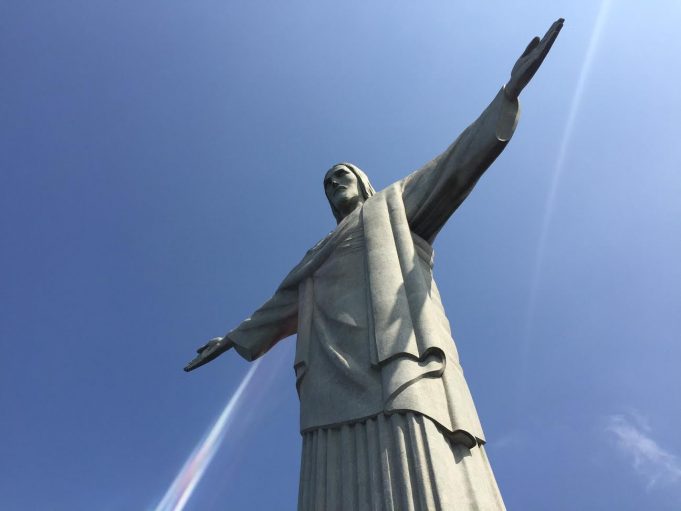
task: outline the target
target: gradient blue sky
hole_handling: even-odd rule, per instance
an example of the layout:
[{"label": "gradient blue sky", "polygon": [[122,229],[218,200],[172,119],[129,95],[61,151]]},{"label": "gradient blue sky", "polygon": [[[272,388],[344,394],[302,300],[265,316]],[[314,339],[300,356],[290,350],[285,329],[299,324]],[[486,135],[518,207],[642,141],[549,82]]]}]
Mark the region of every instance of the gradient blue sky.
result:
[{"label": "gradient blue sky", "polygon": [[[681,510],[681,199],[681,145],[678,141],[681,4],[675,0],[581,0],[492,2],[408,1],[29,0],[0,2],[0,240],[0,334],[3,366],[0,375],[0,509],[7,510],[153,510],[198,441],[216,419],[250,367],[233,352],[188,376],[181,369],[202,342],[235,326],[270,295],[287,272],[334,224],[320,184],[325,170],[340,159],[357,163],[381,189],[442,151],[489,103],[532,35],[542,35],[554,19],[565,16],[567,24],[543,67],[522,96],[523,114],[513,140],[436,241],[436,276],[488,440],[488,452],[509,510]],[[293,338],[273,349],[256,370],[224,443],[185,507],[193,511],[295,509],[299,462],[298,408],[292,370]]]}]

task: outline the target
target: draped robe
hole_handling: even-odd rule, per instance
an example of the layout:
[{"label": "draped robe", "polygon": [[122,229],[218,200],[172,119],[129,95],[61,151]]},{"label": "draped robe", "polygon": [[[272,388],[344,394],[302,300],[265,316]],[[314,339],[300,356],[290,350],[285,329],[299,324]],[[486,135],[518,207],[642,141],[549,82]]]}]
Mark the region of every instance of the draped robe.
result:
[{"label": "draped robe", "polygon": [[367,199],[362,206],[340,221],[336,229],[309,251],[284,280],[271,299],[227,335],[241,355],[249,361],[259,357],[280,340],[297,332],[295,364],[296,383],[301,405],[300,423],[304,440],[299,509],[504,509],[483,448],[485,438],[459,360],[448,322],[432,275],[433,255],[432,244],[441,227],[471,191],[478,179],[504,148],[513,133],[519,116],[518,102],[509,100],[502,89],[480,117],[468,127],[445,152],[414,173]]}]

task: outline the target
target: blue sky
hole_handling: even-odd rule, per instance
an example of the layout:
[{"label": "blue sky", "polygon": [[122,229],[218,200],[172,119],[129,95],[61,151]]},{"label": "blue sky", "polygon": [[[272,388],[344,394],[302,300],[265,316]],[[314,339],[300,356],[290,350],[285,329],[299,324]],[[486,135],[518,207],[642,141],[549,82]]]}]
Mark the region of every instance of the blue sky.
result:
[{"label": "blue sky", "polygon": [[[320,181],[331,164],[345,159],[361,166],[380,190],[442,151],[491,101],[527,43],[562,15],[567,24],[544,65],[522,96],[522,118],[513,140],[436,240],[436,277],[485,431],[492,465],[509,510],[677,510],[681,508],[681,342],[681,149],[677,134],[681,6],[674,0],[464,2],[348,1],[344,2],[32,0],[0,3],[0,111],[0,284],[3,369],[0,374],[0,508],[10,510],[154,510],[193,450],[224,409],[250,368],[233,352],[189,375],[180,370],[200,344],[236,325],[265,300],[307,249],[334,227]],[[292,369],[293,339],[287,339],[265,357],[244,389],[222,443],[183,509],[295,509],[299,463],[298,409]]]}]

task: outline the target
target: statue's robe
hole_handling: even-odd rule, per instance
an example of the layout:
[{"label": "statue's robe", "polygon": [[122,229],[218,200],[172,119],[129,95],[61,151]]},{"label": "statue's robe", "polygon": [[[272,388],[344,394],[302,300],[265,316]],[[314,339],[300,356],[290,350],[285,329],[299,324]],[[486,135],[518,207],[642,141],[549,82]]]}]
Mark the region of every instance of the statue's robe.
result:
[{"label": "statue's robe", "polygon": [[367,199],[362,206],[343,219],[332,233],[314,247],[286,277],[272,298],[228,335],[238,352],[249,361],[261,356],[279,340],[297,332],[295,369],[300,400],[303,447],[299,510],[437,510],[505,509],[484,451],[484,435],[460,365],[458,355],[432,274],[433,254],[431,245],[440,229],[472,189],[480,176],[501,152],[514,131],[518,116],[518,101],[509,101],[502,90],[478,119],[462,133],[444,153],[414,173]]}]

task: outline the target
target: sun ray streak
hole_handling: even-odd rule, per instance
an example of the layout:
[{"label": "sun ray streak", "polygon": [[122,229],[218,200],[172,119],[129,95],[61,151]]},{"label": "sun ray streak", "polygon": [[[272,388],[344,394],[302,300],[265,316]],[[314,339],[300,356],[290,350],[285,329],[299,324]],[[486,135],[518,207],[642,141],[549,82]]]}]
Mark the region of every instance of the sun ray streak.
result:
[{"label": "sun ray streak", "polygon": [[154,511],[182,511],[212,460],[223,440],[242,397],[260,362],[255,361],[228,402],[218,418],[194,449],[157,506]]},{"label": "sun ray streak", "polygon": [[613,0],[603,0],[598,13],[582,66],[577,84],[573,95],[569,112],[555,164],[548,193],[546,199],[543,218],[535,256],[535,263],[531,282],[522,340],[522,375],[526,374],[531,342],[532,332],[547,244],[549,230],[553,217],[558,189],[568,155],[568,151],[573,137],[577,116],[580,110],[587,82],[590,74],[606,20]]}]

